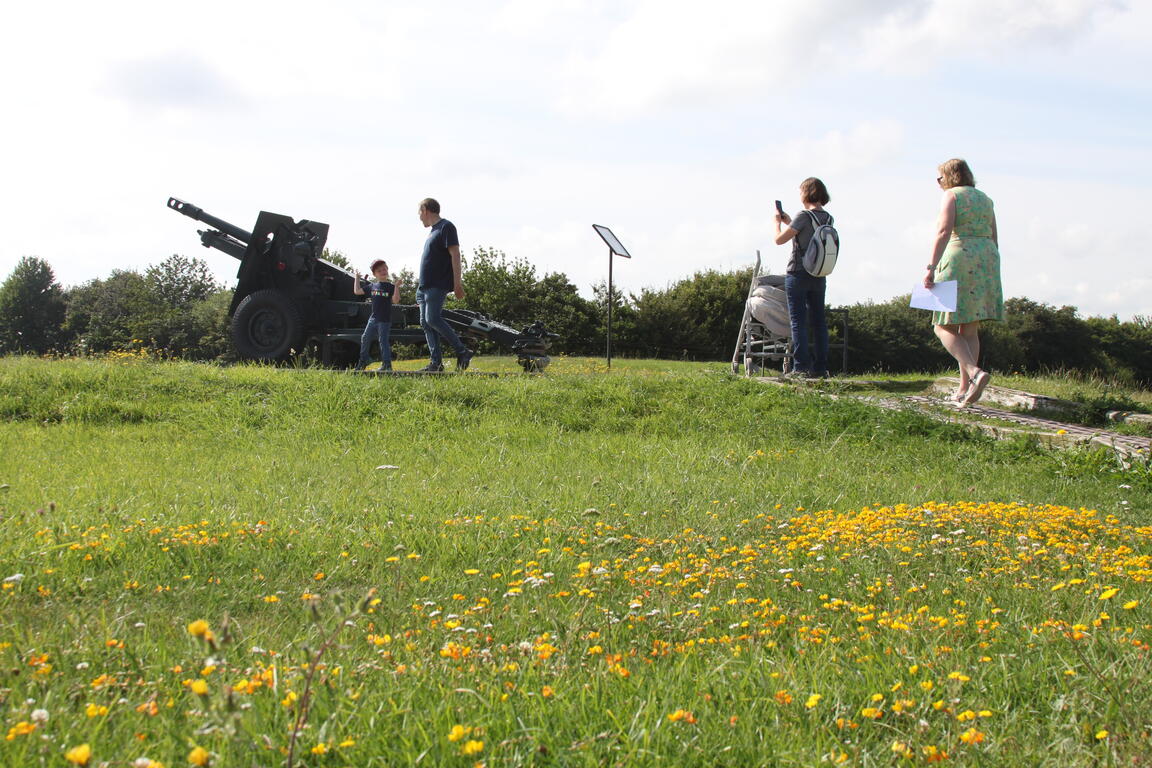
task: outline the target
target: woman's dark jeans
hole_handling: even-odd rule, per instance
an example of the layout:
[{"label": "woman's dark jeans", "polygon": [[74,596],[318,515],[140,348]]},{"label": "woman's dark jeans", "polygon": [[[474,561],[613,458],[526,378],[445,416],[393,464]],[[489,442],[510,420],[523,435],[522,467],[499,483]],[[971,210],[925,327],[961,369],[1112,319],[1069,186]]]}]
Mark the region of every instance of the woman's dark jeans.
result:
[{"label": "woman's dark jeans", "polygon": [[[827,363],[829,340],[825,309],[826,278],[802,274],[790,274],[785,275],[785,291],[787,296],[793,344],[793,372],[816,376],[825,376],[827,372]],[[810,346],[809,337],[810,328],[815,339]]]}]

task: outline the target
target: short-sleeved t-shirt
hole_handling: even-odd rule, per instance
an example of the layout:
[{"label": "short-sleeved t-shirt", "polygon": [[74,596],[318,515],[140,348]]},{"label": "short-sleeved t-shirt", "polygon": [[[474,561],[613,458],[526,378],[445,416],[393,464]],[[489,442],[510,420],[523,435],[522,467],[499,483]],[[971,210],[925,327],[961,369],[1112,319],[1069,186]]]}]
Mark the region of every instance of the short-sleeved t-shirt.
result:
[{"label": "short-sleeved t-shirt", "polygon": [[793,216],[792,221],[788,226],[797,232],[793,240],[793,248],[786,272],[790,274],[808,274],[803,265],[803,256],[814,234],[812,214],[816,216],[821,224],[832,223],[833,217],[824,210],[816,211],[804,210]]},{"label": "short-sleeved t-shirt", "polygon": [[391,322],[391,313],[392,301],[395,285],[391,282],[384,281],[370,283],[367,290],[372,302],[371,315],[376,321]]},{"label": "short-sleeved t-shirt", "polygon": [[431,230],[425,242],[419,273],[419,288],[435,287],[450,291],[454,286],[454,277],[449,247],[460,245],[456,227],[447,219],[441,219],[431,226]]}]

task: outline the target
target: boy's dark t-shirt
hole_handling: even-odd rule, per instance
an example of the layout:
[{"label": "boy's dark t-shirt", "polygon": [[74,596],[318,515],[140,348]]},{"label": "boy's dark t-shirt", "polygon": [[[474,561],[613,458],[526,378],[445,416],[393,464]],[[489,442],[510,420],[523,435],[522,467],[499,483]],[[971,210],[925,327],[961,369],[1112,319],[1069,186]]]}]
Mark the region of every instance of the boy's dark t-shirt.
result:
[{"label": "boy's dark t-shirt", "polygon": [[373,319],[383,322],[390,322],[393,292],[395,287],[393,283],[385,281],[369,283],[368,290],[372,302],[371,315]]},{"label": "boy's dark t-shirt", "polygon": [[456,227],[447,219],[440,219],[431,229],[424,246],[419,275],[419,288],[433,287],[451,291],[454,286],[454,278],[449,247],[459,245]]},{"label": "boy's dark t-shirt", "polygon": [[803,265],[803,257],[815,231],[811,213],[817,217],[821,225],[830,223],[833,217],[826,211],[822,210],[816,211],[806,209],[793,216],[792,221],[788,226],[798,232],[793,239],[793,250],[786,270],[787,274],[808,274]]}]

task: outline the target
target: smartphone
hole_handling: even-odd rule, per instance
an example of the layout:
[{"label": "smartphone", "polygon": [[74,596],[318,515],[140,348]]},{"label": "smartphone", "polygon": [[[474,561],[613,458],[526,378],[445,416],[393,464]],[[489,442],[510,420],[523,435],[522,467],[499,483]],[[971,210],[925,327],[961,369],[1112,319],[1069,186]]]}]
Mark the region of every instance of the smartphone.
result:
[{"label": "smartphone", "polygon": [[775,200],[775,206],[778,213],[782,215],[784,214],[784,210],[782,206],[782,202],[779,200]]}]

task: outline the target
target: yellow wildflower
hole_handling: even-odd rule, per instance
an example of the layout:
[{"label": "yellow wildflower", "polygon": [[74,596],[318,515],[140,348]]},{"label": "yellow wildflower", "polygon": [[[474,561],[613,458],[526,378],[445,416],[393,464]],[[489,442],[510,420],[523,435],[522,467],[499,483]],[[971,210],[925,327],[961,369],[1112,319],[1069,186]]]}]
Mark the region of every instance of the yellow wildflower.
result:
[{"label": "yellow wildflower", "polygon": [[473,729],[470,727],[459,724],[455,724],[451,729],[447,737],[449,741],[454,742],[459,741],[470,735]]},{"label": "yellow wildflower", "polygon": [[65,755],[66,760],[70,763],[83,766],[87,765],[91,757],[92,752],[90,746],[85,743],[68,750]]},{"label": "yellow wildflower", "polygon": [[12,741],[18,736],[31,734],[36,728],[35,724],[25,721],[21,721],[10,728],[6,737],[6,741]]},{"label": "yellow wildflower", "polygon": [[926,762],[930,763],[941,762],[948,759],[948,754],[937,747],[933,745],[929,745],[922,748]]}]

